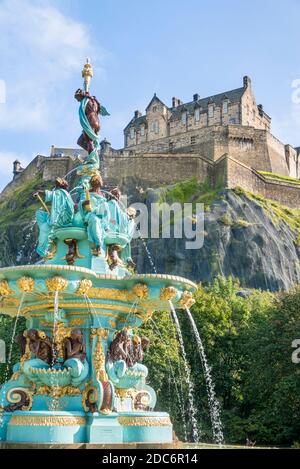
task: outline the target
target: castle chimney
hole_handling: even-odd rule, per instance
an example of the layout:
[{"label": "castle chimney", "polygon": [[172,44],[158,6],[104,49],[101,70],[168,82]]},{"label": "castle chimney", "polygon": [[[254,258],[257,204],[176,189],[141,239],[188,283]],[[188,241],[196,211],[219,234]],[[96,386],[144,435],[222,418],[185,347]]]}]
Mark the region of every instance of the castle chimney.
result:
[{"label": "castle chimney", "polygon": [[195,102],[199,100],[199,94],[197,93],[193,95],[193,101]]},{"label": "castle chimney", "polygon": [[182,104],[182,102],[179,98],[173,97],[172,100],[172,107],[175,108]]},{"label": "castle chimney", "polygon": [[134,118],[136,119],[142,116],[141,112],[138,110],[137,109],[134,113]]},{"label": "castle chimney", "polygon": [[258,115],[263,116],[264,111],[263,110],[263,106],[264,105],[260,104],[257,106],[259,113],[260,114]]},{"label": "castle chimney", "polygon": [[249,87],[250,89],[251,85],[251,78],[248,76],[244,76],[243,79],[243,84],[244,88],[248,88]]}]

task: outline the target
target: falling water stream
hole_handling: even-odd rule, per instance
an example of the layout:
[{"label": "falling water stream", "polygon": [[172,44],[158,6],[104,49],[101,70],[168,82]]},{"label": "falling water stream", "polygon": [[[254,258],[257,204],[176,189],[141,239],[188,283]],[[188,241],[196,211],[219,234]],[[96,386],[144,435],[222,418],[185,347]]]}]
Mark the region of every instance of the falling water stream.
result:
[{"label": "falling water stream", "polygon": [[[180,363],[178,367],[179,375],[179,383],[180,389],[178,389],[177,381],[173,367],[172,368],[170,357],[166,356],[168,363],[171,376],[171,380],[168,382],[172,381],[174,383],[175,391],[177,399],[182,420],[183,428],[184,440],[187,441],[187,437],[186,418],[184,408],[183,395],[181,375],[180,368]],[[157,326],[155,322],[151,317],[150,319],[150,323],[153,329],[158,334],[161,341],[165,343],[165,342],[160,331]],[[170,391],[168,395],[171,395]]]},{"label": "falling water stream", "polygon": [[192,381],[190,368],[188,364],[185,349],[181,330],[178,318],[173,304],[170,299],[169,301],[171,312],[175,325],[182,354],[185,372],[185,377],[188,388],[188,394],[189,416],[191,421],[192,429],[192,436],[193,442],[199,442],[199,433],[197,423],[196,415],[197,411],[195,405],[193,396],[194,390],[193,382]]},{"label": "falling water stream", "polygon": [[[51,365],[52,369],[56,364],[57,360],[56,340],[57,332],[57,328],[59,308],[59,292],[55,290],[54,295],[54,300],[53,321],[52,344],[52,360]],[[52,411],[56,411],[60,410],[60,407],[59,398],[52,394],[49,404],[49,410]],[[54,389],[57,384],[54,375],[52,376],[51,374],[51,381],[53,391]]]},{"label": "falling water stream", "polygon": [[[190,310],[186,308],[187,313],[195,336],[206,383],[212,427],[214,441],[218,444],[223,444],[224,442],[223,428],[220,416],[220,405],[215,394],[214,384],[212,380],[211,370],[208,364],[203,344],[197,327]],[[180,325],[175,308],[171,300],[169,301],[171,313],[176,329],[182,355],[188,388],[188,393],[189,415],[191,419],[192,429],[192,437],[195,442],[199,442],[199,435],[196,416],[197,411],[195,405],[193,397],[194,387],[191,377],[191,371],[187,359],[182,334]],[[155,274],[157,272],[155,265],[145,240],[141,237],[141,232],[138,230],[142,242],[147,254],[150,264]]]},{"label": "falling water stream", "polygon": [[210,412],[213,434],[214,441],[218,444],[224,444],[224,438],[222,424],[220,416],[220,406],[219,402],[216,397],[215,393],[214,384],[212,380],[211,372],[211,368],[208,364],[207,359],[202,341],[200,335],[193,317],[188,307],[186,307],[187,314],[193,330],[196,340],[206,383]]}]

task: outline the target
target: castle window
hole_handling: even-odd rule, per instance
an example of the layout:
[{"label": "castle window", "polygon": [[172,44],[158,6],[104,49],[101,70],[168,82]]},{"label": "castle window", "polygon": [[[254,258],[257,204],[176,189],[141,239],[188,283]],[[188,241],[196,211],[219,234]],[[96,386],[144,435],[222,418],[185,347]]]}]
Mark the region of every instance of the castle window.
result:
[{"label": "castle window", "polygon": [[254,122],[256,118],[256,114],[254,109],[253,111],[253,118]]},{"label": "castle window", "polygon": [[208,116],[209,118],[213,118],[214,116],[214,107],[213,105],[209,105],[208,110]]},{"label": "castle window", "polygon": [[196,143],[196,136],[192,136],[191,139],[191,145],[197,144]]},{"label": "castle window", "polygon": [[174,147],[174,144],[171,140],[169,143],[169,148],[171,151]]},{"label": "castle window", "polygon": [[188,112],[184,111],[181,116],[181,121],[183,125],[186,125],[187,121],[187,113]]},{"label": "castle window", "polygon": [[228,101],[224,101],[222,107],[222,112],[223,114],[227,114],[228,112]]},{"label": "castle window", "polygon": [[155,132],[157,135],[159,132],[159,122],[156,120],[152,122],[152,132]]},{"label": "castle window", "polygon": [[145,135],[145,127],[143,124],[140,128],[140,135],[143,136]]},{"label": "castle window", "polygon": [[200,120],[200,110],[201,109],[197,108],[196,107],[194,116],[195,118],[195,122],[199,122]]},{"label": "castle window", "polygon": [[132,127],[130,130],[130,138],[133,139],[135,138],[135,129]]},{"label": "castle window", "polygon": [[155,112],[157,111],[157,106],[153,106],[152,111]]}]

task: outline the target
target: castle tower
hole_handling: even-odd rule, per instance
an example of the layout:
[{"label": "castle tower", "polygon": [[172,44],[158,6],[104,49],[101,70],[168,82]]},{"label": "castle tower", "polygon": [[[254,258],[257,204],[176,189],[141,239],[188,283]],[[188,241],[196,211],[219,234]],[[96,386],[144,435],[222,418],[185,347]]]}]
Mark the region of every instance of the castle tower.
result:
[{"label": "castle tower", "polygon": [[21,164],[19,160],[15,160],[13,163],[13,175],[14,175],[13,177],[14,179],[23,171],[23,167],[22,169]]}]

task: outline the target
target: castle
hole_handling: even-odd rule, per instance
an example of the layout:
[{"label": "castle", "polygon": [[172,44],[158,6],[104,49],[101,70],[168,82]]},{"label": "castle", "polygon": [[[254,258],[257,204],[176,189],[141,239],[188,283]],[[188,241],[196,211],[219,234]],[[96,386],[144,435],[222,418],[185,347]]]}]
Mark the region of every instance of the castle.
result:
[{"label": "castle", "polygon": [[[249,191],[280,202],[291,207],[300,207],[300,185],[297,180],[300,176],[300,149],[281,142],[271,134],[271,120],[261,104],[257,105],[250,78],[245,75],[242,87],[204,98],[195,93],[191,102],[183,103],[177,98],[173,98],[171,108],[162,102],[155,93],[146,109],[145,116],[136,110],[133,117],[124,130],[124,148],[115,150],[105,138],[101,143],[101,170],[105,180],[113,184],[118,182],[127,189],[138,186],[143,187],[156,187],[195,177],[201,182],[209,180],[212,186],[221,186],[225,188],[240,186]],[[37,156],[24,171],[19,162],[14,162],[14,180],[3,190],[4,194],[25,178],[40,173],[44,179],[50,179],[58,175],[65,174],[77,165],[84,156],[82,150],[51,147],[50,157]]]}]

